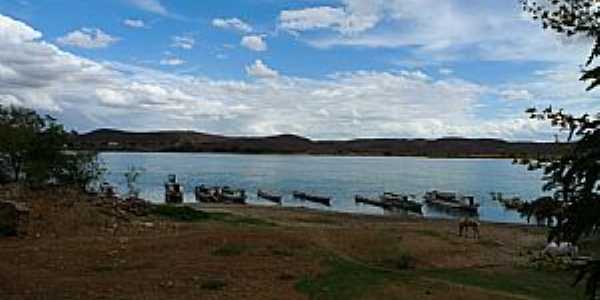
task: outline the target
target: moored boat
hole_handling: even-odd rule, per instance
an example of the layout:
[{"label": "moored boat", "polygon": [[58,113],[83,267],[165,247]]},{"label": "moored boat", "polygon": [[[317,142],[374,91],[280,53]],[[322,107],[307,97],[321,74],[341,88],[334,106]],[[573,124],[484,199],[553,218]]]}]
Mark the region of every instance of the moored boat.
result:
[{"label": "moored boat", "polygon": [[293,193],[293,197],[299,199],[322,204],[328,206],[332,205],[331,204],[331,198],[322,196],[312,195],[307,193],[295,191]]},{"label": "moored boat", "polygon": [[201,185],[195,188],[196,201],[200,202],[209,203],[228,203],[245,204],[247,197],[244,189],[236,190],[226,186],[224,187],[208,187]]},{"label": "moored boat", "polygon": [[355,196],[355,203],[362,203],[380,207],[387,210],[398,209],[420,214],[422,213],[422,204],[418,202],[410,200],[408,196],[404,195],[397,194],[391,193],[384,193],[377,199],[371,199],[366,197],[360,196]]},{"label": "moored boat", "polygon": [[392,208],[390,204],[388,204],[381,200],[375,199],[373,199],[357,195],[356,197],[355,195],[355,202],[357,203],[361,203],[375,206],[380,207],[384,209],[390,209]]},{"label": "moored boat", "polygon": [[179,183],[177,181],[176,175],[169,175],[168,180],[165,184],[165,202],[168,204],[176,204],[183,203],[183,189]]},{"label": "moored boat", "polygon": [[471,214],[478,214],[479,204],[474,202],[474,197],[470,196],[463,196],[457,193],[451,192],[441,192],[434,190],[426,193],[424,197],[425,201],[428,205],[434,206],[450,210],[465,212]]},{"label": "moored boat", "polygon": [[222,202],[225,202],[239,204],[245,204],[247,198],[245,190],[241,189],[237,190],[232,189],[228,187],[224,187],[221,191],[220,196]]},{"label": "moored boat", "polygon": [[257,192],[257,196],[260,198],[274,202],[280,204],[282,203],[282,197],[281,195],[277,195],[273,193],[262,190],[259,189]]}]

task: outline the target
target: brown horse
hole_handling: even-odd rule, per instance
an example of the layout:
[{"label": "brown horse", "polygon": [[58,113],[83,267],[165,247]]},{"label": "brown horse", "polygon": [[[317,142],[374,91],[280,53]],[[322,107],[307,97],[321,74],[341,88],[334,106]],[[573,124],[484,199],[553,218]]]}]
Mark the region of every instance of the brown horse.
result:
[{"label": "brown horse", "polygon": [[468,218],[462,218],[459,223],[459,236],[463,236],[463,232],[465,233],[465,237],[468,237],[468,230],[471,229],[473,233],[475,239],[479,239],[480,234],[479,231],[479,227],[480,223],[472,219]]}]

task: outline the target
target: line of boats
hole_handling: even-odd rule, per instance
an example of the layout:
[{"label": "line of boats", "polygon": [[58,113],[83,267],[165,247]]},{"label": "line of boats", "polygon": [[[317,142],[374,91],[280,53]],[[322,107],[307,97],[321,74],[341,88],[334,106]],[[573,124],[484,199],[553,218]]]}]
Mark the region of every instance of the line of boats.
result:
[{"label": "line of boats", "polygon": [[[466,196],[453,192],[442,192],[434,190],[425,194],[423,202],[417,201],[416,195],[409,195],[386,192],[377,197],[369,197],[358,195],[354,198],[356,204],[361,204],[379,207],[385,210],[401,210],[413,213],[421,214],[424,203],[430,206],[449,211],[477,215],[480,204],[476,203],[473,196]],[[210,187],[201,185],[194,188],[196,202],[208,203],[246,204],[248,197],[246,191],[242,189],[235,189],[228,186],[218,187],[220,186]],[[167,203],[183,203],[183,195],[181,186],[176,181],[175,177],[170,176],[168,181],[165,185],[166,192],[165,199]],[[332,198],[299,191],[293,191],[292,195],[294,199],[316,203],[327,206],[332,206]],[[257,198],[263,199],[281,205],[283,201],[283,195],[268,191],[259,189],[257,192]]]}]

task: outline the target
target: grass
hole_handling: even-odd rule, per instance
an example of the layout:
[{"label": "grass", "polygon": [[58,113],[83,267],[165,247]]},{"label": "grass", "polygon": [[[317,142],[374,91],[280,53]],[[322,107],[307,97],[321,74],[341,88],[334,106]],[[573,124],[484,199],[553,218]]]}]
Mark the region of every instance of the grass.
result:
[{"label": "grass", "polygon": [[295,285],[296,289],[311,299],[316,300],[339,299],[364,299],[375,295],[389,286],[404,286],[410,290],[418,291],[424,288],[428,290],[435,291],[436,284],[450,285],[450,291],[462,291],[461,286],[479,288],[485,294],[524,296],[533,299],[568,300],[585,299],[582,287],[573,288],[570,284],[573,279],[573,273],[540,271],[529,268],[493,269],[434,269],[424,270],[414,269],[413,257],[402,254],[396,259],[390,259],[383,261],[390,270],[356,262],[339,257],[330,257],[325,262],[325,271],[319,275],[302,277]]},{"label": "grass", "polygon": [[400,253],[400,255],[396,257],[387,258],[383,259],[382,264],[387,267],[389,267],[395,270],[403,270],[414,269],[416,266],[416,259],[411,255],[407,253]]},{"label": "grass", "polygon": [[212,252],[212,255],[217,256],[238,256],[240,255],[249,249],[249,246],[242,244],[225,244],[220,248]]},{"label": "grass", "polygon": [[184,206],[155,205],[152,210],[152,214],[180,222],[197,222],[214,221],[226,223],[232,225],[242,225],[265,226],[276,226],[274,223],[259,219],[246,217],[241,217],[226,213],[209,213]]},{"label": "grass", "polygon": [[382,285],[388,280],[402,277],[397,273],[387,272],[343,259],[336,257],[328,259],[326,272],[315,277],[305,277],[296,283],[296,289],[309,297],[309,299],[355,299],[366,295],[375,288]]},{"label": "grass", "polygon": [[549,272],[537,271],[526,268],[519,268],[511,270],[490,270],[486,271],[482,270],[472,269],[445,270],[441,269],[424,271],[421,275],[429,278],[438,279],[457,284],[482,288],[487,290],[491,290],[527,296],[542,299],[568,300],[585,299],[581,288],[574,288],[569,285],[573,279],[573,273],[557,272]]}]

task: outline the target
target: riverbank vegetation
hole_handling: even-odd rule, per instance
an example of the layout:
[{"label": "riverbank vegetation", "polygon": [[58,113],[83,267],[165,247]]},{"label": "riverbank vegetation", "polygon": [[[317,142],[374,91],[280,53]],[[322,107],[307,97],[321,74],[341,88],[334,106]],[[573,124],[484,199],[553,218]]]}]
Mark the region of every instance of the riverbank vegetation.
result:
[{"label": "riverbank vegetation", "polygon": [[50,116],[41,116],[33,110],[21,107],[11,106],[7,107],[0,105],[0,183],[16,182],[39,187],[50,185],[72,185],[84,189],[91,183],[99,178],[102,172],[102,168],[97,159],[95,153],[87,151],[70,151],[73,134],[67,132],[59,122]]},{"label": "riverbank vegetation", "polygon": [[[542,159],[535,162],[536,166],[544,169],[546,183],[543,189],[553,193],[553,200],[560,204],[549,216],[557,221],[548,235],[548,240],[567,241],[575,244],[583,239],[592,237],[597,239],[600,226],[600,112],[587,112],[577,116],[550,106],[542,110],[532,108],[527,111],[531,118],[549,122],[554,126],[567,133],[566,141],[575,144],[566,154],[556,159]],[[594,63],[600,55],[600,12],[597,1],[587,0],[539,1],[521,0],[524,10],[541,23],[544,28],[569,37],[574,36],[584,37],[592,41],[593,45],[582,72],[581,80],[589,83],[587,91],[593,90],[600,85],[600,66]],[[586,291],[590,299],[595,299],[600,285],[600,261],[599,252],[594,252],[592,261],[580,268],[577,283],[587,278]]]}]

